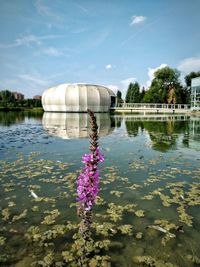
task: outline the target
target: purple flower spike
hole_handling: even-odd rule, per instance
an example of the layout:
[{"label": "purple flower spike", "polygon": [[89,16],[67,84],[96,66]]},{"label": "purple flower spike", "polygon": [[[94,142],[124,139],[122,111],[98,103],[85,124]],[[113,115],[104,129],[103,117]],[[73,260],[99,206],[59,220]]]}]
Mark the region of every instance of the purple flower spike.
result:
[{"label": "purple flower spike", "polygon": [[85,166],[78,178],[77,185],[77,190],[78,200],[80,204],[79,211],[79,215],[81,214],[85,214],[85,212],[91,211],[92,207],[95,202],[95,200],[99,190],[99,175],[98,162],[102,162],[104,161],[104,157],[100,150],[100,149],[97,142],[98,138],[97,133],[98,128],[94,114],[92,111],[88,110],[88,111],[90,118],[90,127],[91,131],[89,135],[90,137],[90,149],[91,153],[89,154],[84,154],[82,158],[82,162],[86,165]]},{"label": "purple flower spike", "polygon": [[92,207],[95,202],[96,197],[99,190],[99,175],[98,162],[103,162],[104,158],[101,152],[100,151],[99,147],[97,147],[93,154],[85,154],[82,159],[82,162],[85,163],[85,166],[79,177],[78,176],[77,187],[78,201],[82,204],[85,210],[89,211]]}]

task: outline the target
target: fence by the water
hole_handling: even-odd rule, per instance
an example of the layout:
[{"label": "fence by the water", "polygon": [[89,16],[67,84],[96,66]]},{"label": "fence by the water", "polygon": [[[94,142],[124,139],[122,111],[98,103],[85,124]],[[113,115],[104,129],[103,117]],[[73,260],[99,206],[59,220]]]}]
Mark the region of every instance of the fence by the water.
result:
[{"label": "fence by the water", "polygon": [[117,103],[115,107],[111,107],[111,110],[115,111],[124,112],[135,112],[152,113],[150,112],[157,113],[184,113],[189,112],[191,111],[190,106],[191,105],[185,104],[170,104],[152,103]]}]

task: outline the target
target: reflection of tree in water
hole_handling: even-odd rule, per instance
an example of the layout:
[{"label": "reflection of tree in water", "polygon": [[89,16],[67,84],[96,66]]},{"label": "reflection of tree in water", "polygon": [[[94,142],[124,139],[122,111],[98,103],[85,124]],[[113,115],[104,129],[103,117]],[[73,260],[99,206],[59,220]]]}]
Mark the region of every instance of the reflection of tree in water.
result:
[{"label": "reflection of tree in water", "polygon": [[14,124],[18,124],[24,121],[25,119],[25,117],[37,119],[41,122],[42,118],[42,116],[43,112],[37,112],[33,111],[19,112],[10,111],[8,112],[0,112],[0,124],[4,126],[10,126]]},{"label": "reflection of tree in water", "polygon": [[167,120],[169,121],[161,122],[144,122],[144,126],[146,130],[148,130],[152,143],[152,147],[156,150],[163,152],[167,151],[170,149],[176,149],[177,145],[177,140],[180,134],[187,134],[189,129],[189,126],[188,121],[181,121]]},{"label": "reflection of tree in water", "polygon": [[190,148],[190,146],[198,148],[200,147],[200,121],[199,117],[192,117],[190,118],[189,127],[189,131],[187,136],[186,137],[187,143],[188,141],[188,145]]},{"label": "reflection of tree in water", "polygon": [[146,129],[152,142],[152,148],[159,151],[164,152],[170,149],[176,149],[177,141],[178,138],[180,134],[184,135],[183,139],[183,143],[186,147],[187,145],[187,138],[189,131],[189,121],[177,121],[173,120],[163,121],[142,121],[126,120],[125,123],[128,135],[136,137],[139,133],[141,131],[143,131],[143,129]]},{"label": "reflection of tree in water", "polygon": [[17,124],[23,122],[25,118],[25,114],[22,112],[0,112],[0,124],[4,126],[9,126],[15,124]]},{"label": "reflection of tree in water", "polygon": [[121,123],[123,118],[122,116],[110,116],[111,122],[111,128],[120,128],[121,127]]},{"label": "reflection of tree in water", "polygon": [[163,152],[167,151],[170,149],[176,149],[176,140],[178,137],[174,132],[175,122],[173,121],[169,121],[165,122],[144,122],[144,126],[146,130],[148,130],[150,138],[152,142],[152,145],[153,149]]},{"label": "reflection of tree in water", "polygon": [[136,137],[138,135],[140,130],[143,131],[144,128],[143,123],[142,121],[126,120],[125,121],[126,129],[129,136],[133,136]]},{"label": "reflection of tree in water", "polygon": [[31,111],[26,111],[25,114],[28,118],[33,118],[38,121],[41,122],[42,122],[42,119],[43,111],[33,111],[29,110]]}]

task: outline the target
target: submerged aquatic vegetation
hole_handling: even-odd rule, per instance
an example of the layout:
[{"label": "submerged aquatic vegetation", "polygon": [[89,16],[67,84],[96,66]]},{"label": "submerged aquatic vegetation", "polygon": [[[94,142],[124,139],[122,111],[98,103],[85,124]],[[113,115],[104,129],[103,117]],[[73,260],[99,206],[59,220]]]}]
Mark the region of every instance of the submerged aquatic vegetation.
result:
[{"label": "submerged aquatic vegetation", "polygon": [[21,214],[17,215],[14,216],[12,220],[12,222],[13,222],[17,221],[26,217],[27,215],[28,210],[26,208]]},{"label": "submerged aquatic vegetation", "polygon": [[168,262],[161,260],[157,259],[151,256],[134,256],[133,258],[133,262],[139,264],[141,264],[141,266],[144,266],[145,263],[145,266],[156,267],[179,267],[178,265],[174,264],[170,263],[172,262]]},{"label": "submerged aquatic vegetation", "polygon": [[135,213],[136,216],[139,217],[144,217],[144,211],[142,210],[137,210]]},{"label": "submerged aquatic vegetation", "polygon": [[2,210],[2,220],[6,221],[9,220],[10,216],[10,213],[8,208],[6,208]]},{"label": "submerged aquatic vegetation", "polygon": [[6,238],[1,236],[0,237],[0,246],[3,246],[5,244]]},{"label": "submerged aquatic vegetation", "polygon": [[60,215],[60,211],[59,213],[58,209],[54,209],[56,210],[48,211],[46,211],[44,212],[50,214],[46,216],[45,215],[43,222],[42,220],[41,224],[45,224],[50,225],[55,223],[55,219]]}]

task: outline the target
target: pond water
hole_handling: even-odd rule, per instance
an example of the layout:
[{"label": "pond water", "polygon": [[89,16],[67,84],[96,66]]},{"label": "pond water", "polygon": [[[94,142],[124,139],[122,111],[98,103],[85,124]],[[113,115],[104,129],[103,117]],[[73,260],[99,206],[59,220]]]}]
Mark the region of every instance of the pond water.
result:
[{"label": "pond water", "polygon": [[[105,162],[100,164],[100,190],[96,204],[93,209],[92,235],[95,248],[89,266],[118,266],[122,267],[139,266],[178,266],[182,267],[195,266],[200,266],[200,250],[199,246],[200,234],[200,182],[200,118],[180,115],[171,116],[158,114],[146,116],[134,115],[124,115],[96,114],[99,134],[99,144],[105,157]],[[80,220],[77,216],[76,201],[76,180],[83,166],[81,162],[82,155],[89,152],[88,125],[88,114],[72,114],[46,113],[34,116],[28,113],[0,113],[0,246],[0,266],[28,267],[33,266],[77,266],[77,259],[79,244],[76,238],[76,234]]]}]

